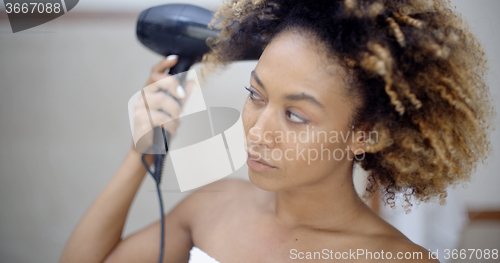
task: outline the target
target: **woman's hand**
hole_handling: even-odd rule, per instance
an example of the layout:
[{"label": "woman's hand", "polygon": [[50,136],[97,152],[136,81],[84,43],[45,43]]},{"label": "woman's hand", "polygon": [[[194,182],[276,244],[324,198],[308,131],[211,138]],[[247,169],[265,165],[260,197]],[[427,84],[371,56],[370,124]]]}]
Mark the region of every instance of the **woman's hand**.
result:
[{"label": "woman's hand", "polygon": [[145,88],[141,90],[141,95],[134,105],[134,122],[133,133],[135,145],[132,147],[143,153],[147,151],[153,142],[153,127],[161,126],[174,137],[176,135],[179,124],[179,118],[182,108],[190,94],[195,80],[187,80],[185,88],[181,87],[179,82],[173,75],[164,72],[174,66],[178,62],[178,58],[175,54],[166,58],[153,67]]}]

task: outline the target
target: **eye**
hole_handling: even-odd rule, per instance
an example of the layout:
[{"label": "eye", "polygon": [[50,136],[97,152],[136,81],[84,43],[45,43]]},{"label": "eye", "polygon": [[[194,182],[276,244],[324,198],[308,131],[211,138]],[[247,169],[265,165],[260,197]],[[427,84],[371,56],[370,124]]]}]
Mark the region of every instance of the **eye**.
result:
[{"label": "eye", "polygon": [[260,102],[264,100],[259,96],[257,92],[252,89],[248,87],[245,87],[246,90],[250,93],[249,95],[250,99],[256,102]]},{"label": "eye", "polygon": [[296,114],[288,110],[287,109],[286,114],[288,118],[292,123],[301,124],[307,124],[308,122],[308,121],[302,118]]}]

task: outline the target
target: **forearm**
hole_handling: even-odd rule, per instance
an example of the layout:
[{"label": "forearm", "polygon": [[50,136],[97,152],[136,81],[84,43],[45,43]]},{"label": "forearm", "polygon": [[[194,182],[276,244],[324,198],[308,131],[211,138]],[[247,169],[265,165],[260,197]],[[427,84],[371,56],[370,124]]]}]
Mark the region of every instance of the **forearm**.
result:
[{"label": "forearm", "polygon": [[61,257],[60,262],[102,262],[115,245],[120,241],[124,225],[129,209],[138,189],[142,182],[147,171],[141,161],[141,154],[132,148],[126,156],[124,162],[109,183],[96,199],[75,228],[68,241]]}]

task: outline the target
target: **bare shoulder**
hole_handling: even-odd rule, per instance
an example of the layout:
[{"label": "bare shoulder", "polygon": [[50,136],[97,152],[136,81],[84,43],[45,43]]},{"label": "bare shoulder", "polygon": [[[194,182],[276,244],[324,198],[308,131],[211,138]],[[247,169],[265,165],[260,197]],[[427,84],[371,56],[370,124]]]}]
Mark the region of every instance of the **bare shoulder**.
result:
[{"label": "bare shoulder", "polygon": [[371,211],[370,209],[362,219],[356,223],[352,222],[358,231],[353,232],[351,245],[362,254],[358,259],[366,259],[366,262],[371,262],[374,258],[377,261],[386,262],[439,262],[438,260],[432,259],[429,251],[408,239],[403,233]]},{"label": "bare shoulder", "polygon": [[[164,217],[165,255],[169,255],[170,262],[187,262],[190,254],[189,252],[194,245],[199,244],[199,240],[204,240],[203,237],[210,237],[210,233],[206,231],[212,230],[223,214],[229,214],[237,205],[230,206],[230,203],[238,201],[238,197],[252,189],[252,184],[244,180],[230,179],[224,179],[212,183],[199,188],[195,190],[181,201],[171,210]],[[111,253],[107,257],[105,262],[154,262],[157,258],[159,251],[157,244],[160,242],[159,235],[161,228],[161,221],[157,220],[143,229],[132,234],[118,243]]]},{"label": "bare shoulder", "polygon": [[200,218],[205,218],[211,215],[220,213],[222,209],[225,209],[233,203],[237,202],[240,197],[254,188],[253,184],[244,180],[230,178],[232,179],[222,179],[196,189],[179,204],[179,208],[186,211],[190,215],[186,215],[185,219],[190,221],[190,225],[196,224],[198,222],[191,221]]},{"label": "bare shoulder", "polygon": [[192,202],[196,202],[198,205],[203,206],[212,203],[221,205],[226,204],[235,198],[243,193],[246,193],[256,186],[251,183],[241,179],[232,178],[230,179],[222,179],[201,187],[194,191],[189,197]]}]

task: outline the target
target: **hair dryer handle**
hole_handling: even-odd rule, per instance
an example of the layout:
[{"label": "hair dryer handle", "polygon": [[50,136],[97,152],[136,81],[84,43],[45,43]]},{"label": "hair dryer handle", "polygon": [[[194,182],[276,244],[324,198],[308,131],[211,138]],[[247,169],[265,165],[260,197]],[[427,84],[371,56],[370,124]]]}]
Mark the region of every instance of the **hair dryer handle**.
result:
[{"label": "hair dryer handle", "polygon": [[[183,57],[179,57],[177,64],[174,67],[170,68],[169,74],[175,76],[182,87],[185,88],[187,74],[185,73],[196,61],[196,59]],[[155,127],[154,131],[153,140],[153,145],[160,148],[160,149],[164,147],[166,153],[168,153],[168,146],[170,142],[172,136],[169,132],[160,127]],[[160,172],[154,172],[153,176],[155,180],[159,183],[161,180],[161,172],[165,156],[165,154],[155,154],[154,163],[155,170]],[[178,74],[183,72],[185,74]]]},{"label": "hair dryer handle", "polygon": [[[185,88],[187,74],[178,74],[188,71],[191,66],[196,62],[196,59],[184,57],[179,57],[178,61],[174,67],[170,68],[169,74],[174,76],[179,82],[182,87]],[[154,134],[154,145],[160,146],[165,145],[165,152],[168,152],[168,145],[170,141],[171,134],[162,128],[160,129],[155,129]]]},{"label": "hair dryer handle", "polygon": [[182,87],[185,88],[185,83],[186,75],[188,74],[178,74],[180,73],[188,71],[191,66],[197,62],[197,58],[187,57],[183,57],[179,56],[178,61],[174,67],[170,68],[169,74],[174,76],[179,82]]}]

